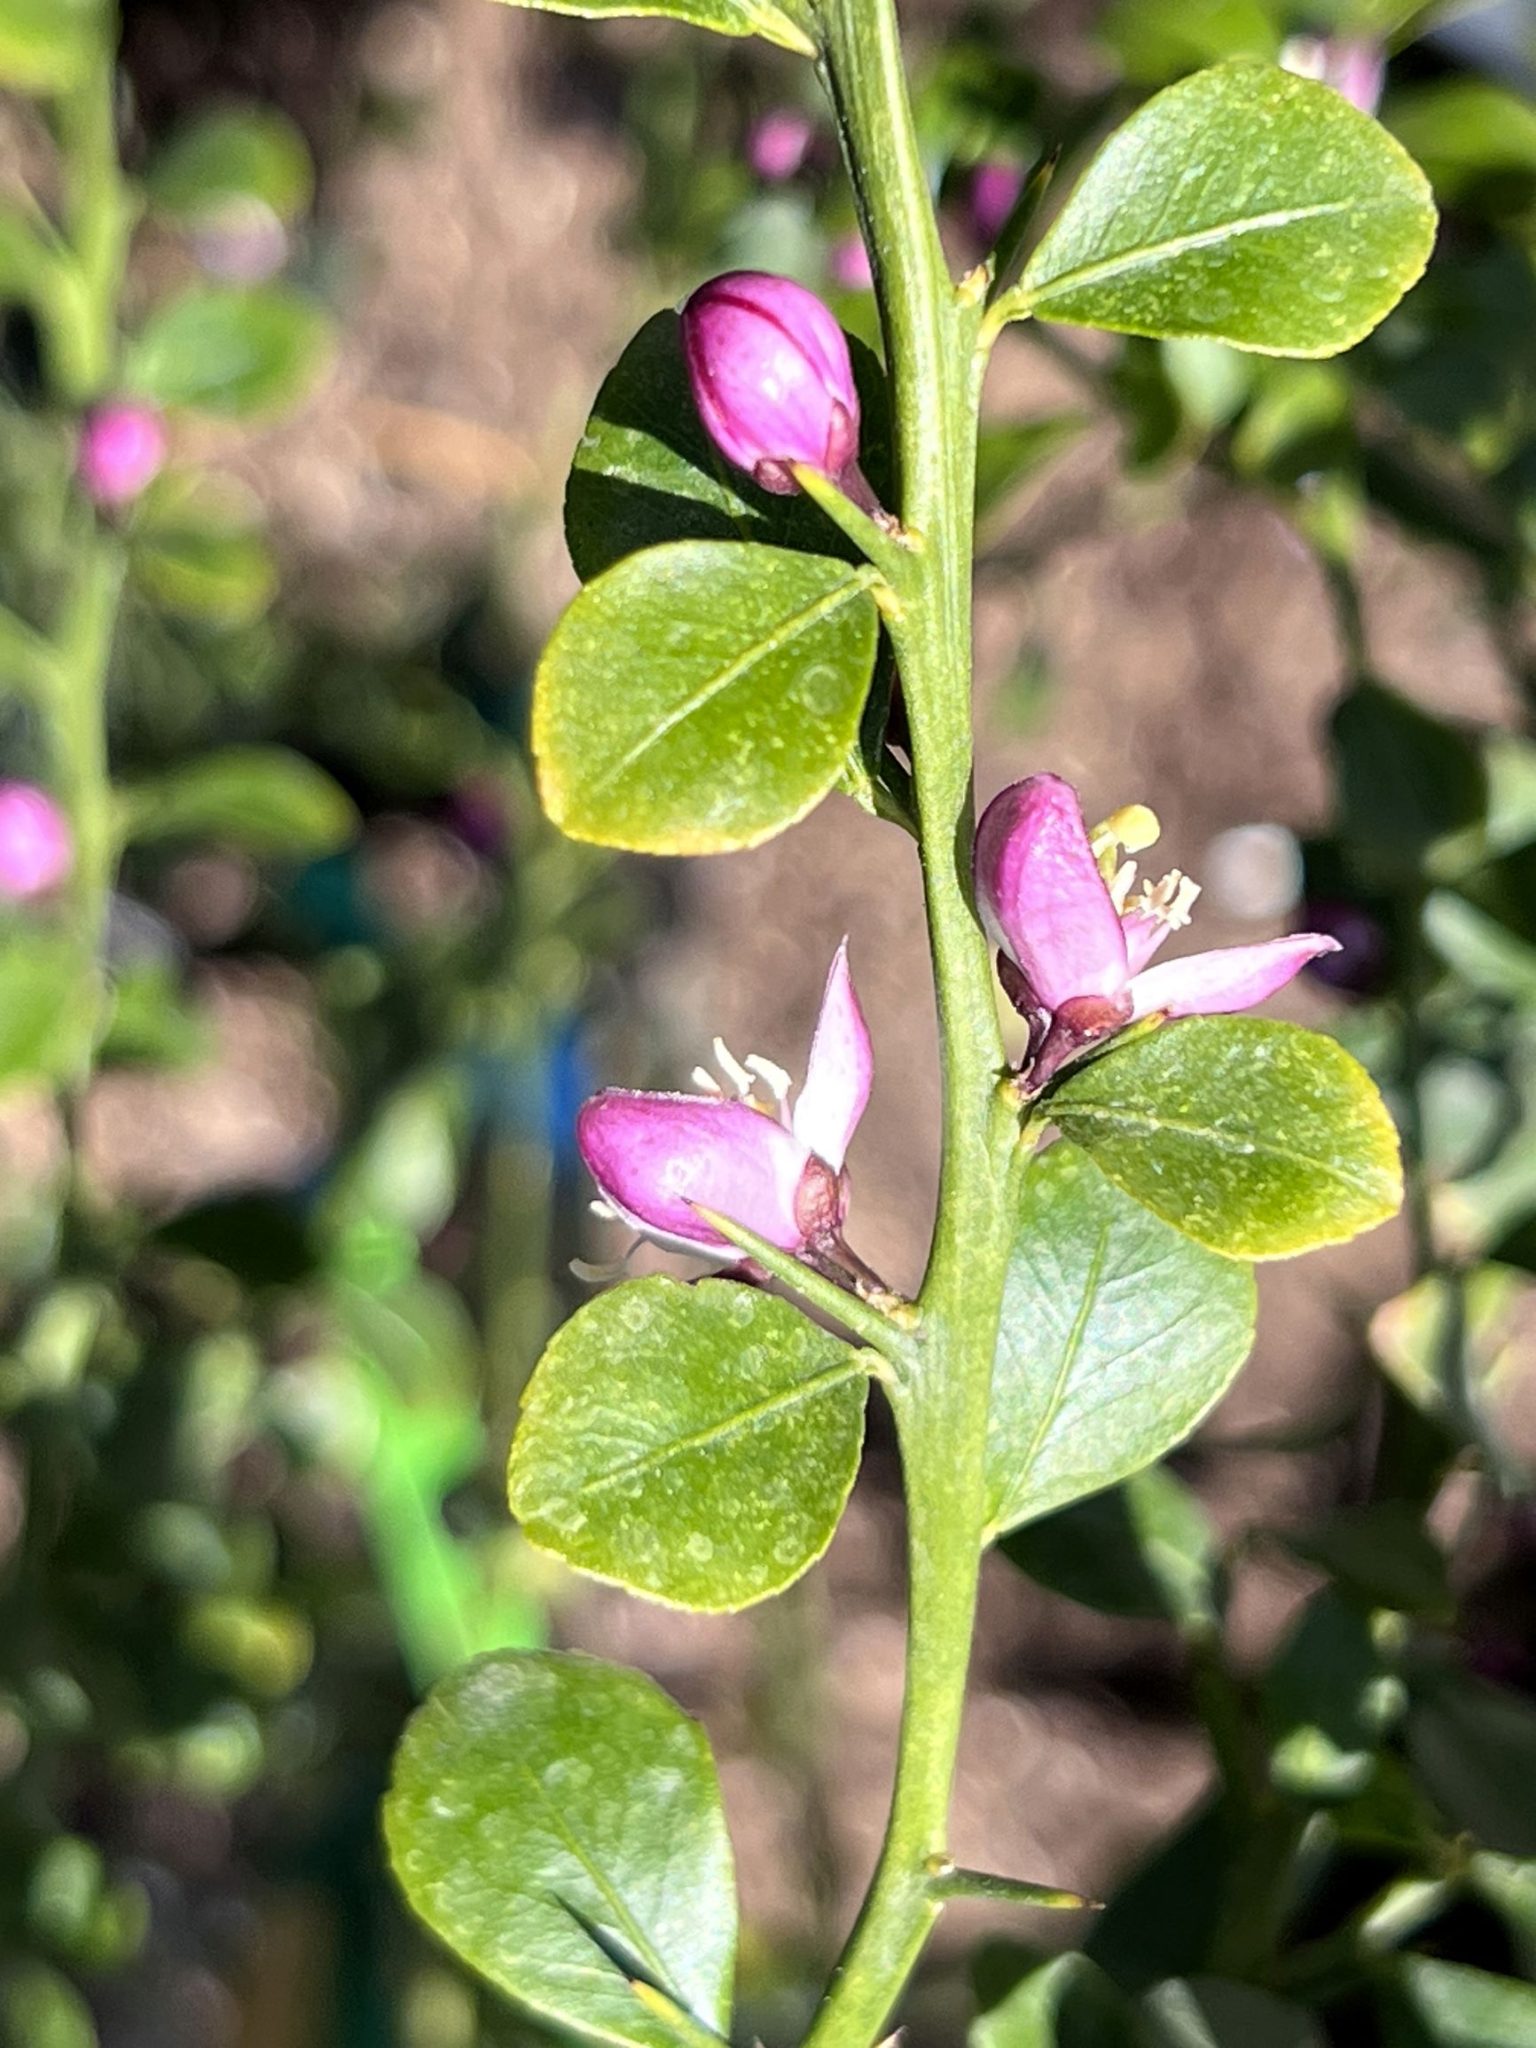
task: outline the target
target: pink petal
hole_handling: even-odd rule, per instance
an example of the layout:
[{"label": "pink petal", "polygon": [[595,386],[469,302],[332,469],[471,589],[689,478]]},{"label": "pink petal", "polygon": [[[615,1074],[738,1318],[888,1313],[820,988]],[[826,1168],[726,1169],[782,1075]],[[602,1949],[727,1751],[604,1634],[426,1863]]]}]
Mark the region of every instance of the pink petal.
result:
[{"label": "pink petal", "polygon": [[603,1197],[639,1231],[692,1248],[720,1251],[731,1249],[698,1215],[694,1204],[714,1210],[788,1251],[799,1250],[804,1236],[796,1220],[795,1197],[809,1162],[804,1144],[770,1116],[736,1100],[607,1089],[586,1102],[577,1116],[577,1146]]},{"label": "pink petal", "polygon": [[806,1077],[792,1115],[793,1132],[800,1142],[836,1172],[841,1172],[849,1143],[866,1106],[872,1084],[873,1062],[870,1035],[850,977],[845,937],[830,967],[807,1065]]},{"label": "pink petal", "polygon": [[1122,925],[1126,946],[1129,970],[1132,976],[1139,974],[1148,964],[1171,933],[1173,927],[1165,920],[1136,910],[1123,915]]},{"label": "pink petal", "polygon": [[1128,978],[1126,942],[1120,919],[1095,862],[1076,795],[1068,784],[1053,775],[1038,775],[1012,785],[991,802],[978,827],[975,851],[975,877],[979,911],[989,935],[1020,966],[1041,1007],[1053,1011],[1075,995],[1118,996]]},{"label": "pink petal", "polygon": [[1158,1013],[1173,1017],[1241,1011],[1257,1004],[1291,981],[1309,960],[1340,949],[1337,940],[1320,934],[1299,934],[1269,942],[1214,950],[1162,963],[1134,977],[1130,985],[1134,1020]]}]

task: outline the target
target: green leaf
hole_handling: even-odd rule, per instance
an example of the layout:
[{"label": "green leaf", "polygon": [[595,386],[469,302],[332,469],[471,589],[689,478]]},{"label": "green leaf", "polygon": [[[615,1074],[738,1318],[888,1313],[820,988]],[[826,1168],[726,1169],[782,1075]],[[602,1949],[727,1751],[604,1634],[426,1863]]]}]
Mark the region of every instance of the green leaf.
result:
[{"label": "green leaf", "polygon": [[572,1654],[502,1652],[485,1656],[444,1680],[407,1726],[384,1807],[384,1831],[394,1870],[413,1909],[458,1956],[537,2019],[607,2048],[676,2048],[688,2039],[636,1993],[632,1980],[653,1986],[694,2018],[692,2033],[728,2026],[736,1918],[732,1860],[712,1761],[703,1732],[642,1675]]},{"label": "green leaf", "polygon": [[79,945],[67,936],[22,926],[0,938],[0,986],[5,992],[0,1008],[0,1086],[73,1075],[85,1064],[90,1032],[84,965]]},{"label": "green leaf", "polygon": [[803,8],[794,0],[781,9],[765,0],[506,0],[508,4],[601,20],[619,17],[665,17],[730,36],[756,36],[802,55],[814,56],[817,50],[802,20]]},{"label": "green leaf", "polygon": [[1536,1811],[1531,1802],[1531,1786],[1536,1780],[1536,1709],[1517,1694],[1446,1666],[1414,1672],[1408,1729],[1409,1755],[1421,1782],[1455,1829],[1468,1831],[1485,1848],[1520,1857],[1536,1857]]},{"label": "green leaf", "polygon": [[1011,1532],[1000,1546],[1011,1561],[1040,1584],[1097,1611],[1126,1617],[1169,1619],[1184,1627],[1203,1628],[1215,1621],[1217,1541],[1197,1497],[1169,1471],[1155,1465],[1124,1482]]},{"label": "green leaf", "polygon": [[1065,412],[1034,419],[990,425],[982,429],[977,446],[976,516],[979,523],[1001,509],[1019,488],[1036,478],[1067,446],[1080,437],[1090,423],[1088,414]]},{"label": "green leaf", "polygon": [[1404,2048],[1529,2048],[1536,2035],[1536,1986],[1462,1965],[1414,1955],[1401,1961],[1395,1987],[1412,2023],[1412,2032],[1391,2035],[1395,2048],[1400,2041]]},{"label": "green leaf", "polygon": [[633,851],[676,854],[721,852],[756,845],[805,815],[834,786],[855,738],[876,652],[877,613],[869,591],[877,572],[834,560],[748,544],[681,542],[627,557],[580,593],[561,619],[541,661],[534,690],[533,741],[544,808],[570,836]]},{"label": "green leaf", "polygon": [[125,839],[137,843],[182,838],[213,838],[261,855],[317,857],[349,843],[358,826],[350,800],[326,772],[303,756],[279,746],[253,745],[218,749],[150,779],[141,780],[121,793]]},{"label": "green leaf", "polygon": [[510,1503],[530,1540],[577,1567],[659,1600],[700,1611],[732,1611],[782,1590],[822,1555],[836,1527],[857,1471],[867,1379],[855,1353],[780,1299],[737,1283],[649,1278],[624,1284],[592,1301],[554,1335],[530,1383],[509,1469]]},{"label": "green leaf", "polygon": [[230,627],[251,624],[267,610],[277,590],[278,577],[274,559],[263,537],[255,531],[226,529],[189,522],[134,529],[131,544],[133,579],[164,609],[188,617]]},{"label": "green leaf", "polygon": [[[817,506],[803,494],[779,495],[764,491],[745,473],[728,464],[714,447],[696,410],[682,353],[679,315],[669,308],[657,313],[639,330],[605,379],[575,453],[565,498],[565,533],[573,564],[584,583],[641,549],[679,540],[747,540],[859,561],[864,558]],[[850,335],[849,344],[861,406],[861,466],[878,496],[890,489],[888,403],[883,369],[871,350]]]},{"label": "green leaf", "polygon": [[1188,1435],[1230,1384],[1248,1354],[1254,1330],[1255,1288],[1250,1269],[1200,1247],[1111,1184],[1074,1145],[1059,1142],[1030,1164],[1006,1283],[993,1382],[988,1444],[989,1529],[995,1534],[1113,1484],[1150,1463]]},{"label": "green leaf", "polygon": [[1394,1215],[1403,1195],[1396,1131],[1367,1072],[1334,1041],[1293,1025],[1264,1019],[1217,1016],[1179,1020],[1130,1041],[1071,1074],[1048,1100],[1048,1115],[1125,1191],[1193,1239],[1230,1257],[1273,1259],[1348,1239]]},{"label": "green leaf", "polygon": [[1027,1975],[998,2007],[975,2021],[968,2035],[969,2048],[1144,2048],[1129,2005],[1107,1976],[1081,1954],[1066,1954],[1040,1966]]},{"label": "green leaf", "polygon": [[1439,195],[1450,201],[1487,180],[1512,174],[1536,178],[1536,110],[1527,99],[1485,80],[1462,75],[1393,96],[1386,117],[1391,130],[1423,166]]},{"label": "green leaf", "polygon": [[1341,833],[1370,879],[1407,879],[1415,875],[1436,840],[1481,826],[1488,804],[1488,778],[1480,751],[1467,735],[1380,683],[1363,679],[1341,699],[1332,716],[1331,733],[1337,768]]},{"label": "green leaf", "polygon": [[65,92],[79,84],[110,40],[109,17],[104,0],[0,0],[0,84],[25,93],[48,95]]},{"label": "green leaf", "polygon": [[1087,1951],[1126,1990],[1135,1994],[1167,1976],[1199,1973],[1207,1964],[1228,1908],[1247,1825],[1219,1801],[1202,1804],[1172,1835],[1159,1840],[1125,1878],[1089,1937]]},{"label": "green leaf", "polygon": [[1197,74],[1157,94],[1101,149],[1026,267],[1019,291],[1004,302],[1010,312],[1155,337],[1208,337],[1267,354],[1331,355],[1364,338],[1423,272],[1434,239],[1435,217],[1426,180],[1398,143],[1329,88],[1265,65],[1237,62]]},{"label": "green leaf", "polygon": [[314,172],[308,148],[296,125],[273,107],[226,108],[196,118],[176,132],[152,162],[144,182],[151,205],[176,219],[197,222],[217,213],[233,201],[258,200],[285,223],[305,213],[313,198]]},{"label": "green leaf", "polygon": [[1402,1714],[1405,1698],[1402,1684],[1386,1663],[1368,1613],[1327,1589],[1315,1596],[1265,1674],[1262,1687],[1264,1709],[1272,1740],[1270,1775],[1278,1790],[1307,1804],[1344,1801],[1358,1795],[1370,1780],[1382,1740]]},{"label": "green leaf", "polygon": [[1271,8],[1262,0],[1113,0],[1098,31],[1135,82],[1154,85],[1181,71],[1233,57],[1277,57],[1281,38]]},{"label": "green leaf", "polygon": [[1313,2015],[1300,2006],[1255,1986],[1210,1976],[1168,1981],[1145,1995],[1140,2005],[1148,2027],[1144,2048],[1325,2048],[1325,2039]]},{"label": "green leaf", "polygon": [[280,411],[304,396],[319,376],[329,354],[331,328],[322,313],[304,297],[282,286],[236,287],[198,285],[156,308],[129,346],[125,369],[126,388],[161,405],[186,407],[241,418]]}]

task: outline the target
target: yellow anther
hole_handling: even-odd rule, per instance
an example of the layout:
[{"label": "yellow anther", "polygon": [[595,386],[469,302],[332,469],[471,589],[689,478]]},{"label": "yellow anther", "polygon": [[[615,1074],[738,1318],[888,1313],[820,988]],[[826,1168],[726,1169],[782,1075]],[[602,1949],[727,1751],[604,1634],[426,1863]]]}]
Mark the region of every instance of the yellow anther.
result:
[{"label": "yellow anther", "polygon": [[1095,858],[1102,858],[1103,851],[1117,847],[1129,854],[1141,853],[1158,841],[1161,828],[1157,816],[1148,806],[1133,803],[1119,808],[1094,828],[1090,838]]}]

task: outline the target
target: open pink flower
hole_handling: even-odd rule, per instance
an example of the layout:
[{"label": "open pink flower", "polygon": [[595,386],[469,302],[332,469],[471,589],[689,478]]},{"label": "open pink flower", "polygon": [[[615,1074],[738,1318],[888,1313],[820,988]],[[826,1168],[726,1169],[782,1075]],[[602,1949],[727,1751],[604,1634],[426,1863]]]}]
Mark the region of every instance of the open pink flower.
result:
[{"label": "open pink flower", "polygon": [[1153,957],[1171,932],[1187,925],[1199,887],[1176,869],[1155,884],[1138,882],[1135,862],[1119,860],[1120,850],[1137,851],[1156,840],[1156,820],[1141,808],[1116,816],[1091,839],[1073,788],[1056,776],[1039,774],[1008,787],[988,806],[978,827],[974,858],[978,908],[989,936],[999,949],[998,968],[1006,993],[1031,1027],[1026,1069],[1031,1087],[1040,1088],[1068,1060],[1139,1019],[1241,1011],[1260,1002],[1290,981],[1307,961],[1339,948],[1332,937],[1312,933],[1201,953],[1151,966]]},{"label": "open pink flower", "polygon": [[[578,1146],[602,1196],[600,1211],[627,1222],[642,1236],[669,1248],[735,1259],[740,1253],[699,1215],[705,1208],[743,1225],[788,1254],[835,1259],[847,1205],[846,1149],[867,1103],[872,1077],[871,1041],[850,977],[845,940],[832,961],[808,1060],[805,1083],[790,1109],[791,1076],[756,1054],[739,1064],[716,1039],[716,1059],[736,1092],[729,1096],[704,1068],[693,1076],[707,1094],[668,1094],[606,1089],[584,1103],[577,1120]],[[755,1099],[759,1083],[771,1099],[766,1107]]]}]

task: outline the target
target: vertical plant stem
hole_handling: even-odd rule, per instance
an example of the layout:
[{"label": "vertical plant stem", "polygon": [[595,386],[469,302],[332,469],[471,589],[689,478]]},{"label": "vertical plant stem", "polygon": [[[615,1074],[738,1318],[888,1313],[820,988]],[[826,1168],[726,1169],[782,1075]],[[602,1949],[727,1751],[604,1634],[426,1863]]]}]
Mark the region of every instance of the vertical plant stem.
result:
[{"label": "vertical plant stem", "polygon": [[1007,1251],[1017,1130],[996,1089],[1004,1059],[987,948],[972,906],[971,585],[976,424],[982,366],[980,301],[950,284],[913,129],[893,0],[823,0],[818,13],[826,81],[838,115],[882,309],[901,479],[900,515],[914,547],[896,582],[899,612],[891,627],[911,733],[921,857],[942,1041],[944,1112],[939,1216],[920,1303],[920,1333],[907,1374],[892,1396],[902,1450],[908,1512],[909,1612],[906,1688],[892,1807],[877,1875],[806,2048],[866,2048],[880,2033],[943,1904],[934,1872],[947,1856],[950,1794],[961,1725],[985,1521],[985,1452],[990,1385]]},{"label": "vertical plant stem", "polygon": [[[54,628],[55,668],[46,699],[55,777],[73,834],[72,909],[89,991],[77,1083],[87,1068],[101,1018],[100,963],[116,863],[117,843],[107,752],[106,691],[124,569],[124,547],[82,506],[71,507],[74,576]],[[118,318],[131,215],[117,149],[115,35],[105,30],[91,72],[54,109],[63,190],[64,288],[51,294],[43,317],[47,359],[57,398],[73,409],[82,408],[105,393],[116,370]]]}]

